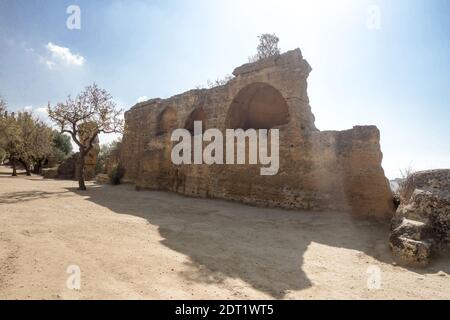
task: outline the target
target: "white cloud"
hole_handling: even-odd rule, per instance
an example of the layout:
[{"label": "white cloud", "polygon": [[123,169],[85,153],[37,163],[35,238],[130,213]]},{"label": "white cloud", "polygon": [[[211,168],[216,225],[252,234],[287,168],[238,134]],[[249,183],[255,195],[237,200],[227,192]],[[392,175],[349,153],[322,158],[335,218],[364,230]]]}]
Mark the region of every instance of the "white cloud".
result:
[{"label": "white cloud", "polygon": [[53,70],[55,66],[55,63],[49,60],[45,60],[45,63],[50,70]]},{"label": "white cloud", "polygon": [[146,96],[142,96],[137,99],[137,103],[140,103],[148,100],[150,99]]},{"label": "white cloud", "polygon": [[59,46],[50,42],[46,46],[47,50],[51,52],[53,60],[46,60],[45,62],[50,70],[55,67],[57,61],[70,65],[77,66],[81,66],[85,63],[86,59],[82,56],[78,54],[73,54],[69,48]]},{"label": "white cloud", "polygon": [[36,114],[47,115],[47,107],[41,107],[36,109],[35,108],[35,112],[38,113]]},{"label": "white cloud", "polygon": [[46,107],[35,108],[34,112],[37,117],[38,118],[42,121],[48,123],[50,123],[50,119],[49,119],[47,111],[47,107]]},{"label": "white cloud", "polygon": [[31,105],[30,106],[26,106],[20,109],[21,112],[24,112],[31,113],[40,120],[49,124],[50,124],[50,120],[49,120],[47,111],[47,107],[43,107],[35,108]]},{"label": "white cloud", "polygon": [[33,111],[33,106],[26,106],[22,108],[24,112],[28,112],[28,113]]}]

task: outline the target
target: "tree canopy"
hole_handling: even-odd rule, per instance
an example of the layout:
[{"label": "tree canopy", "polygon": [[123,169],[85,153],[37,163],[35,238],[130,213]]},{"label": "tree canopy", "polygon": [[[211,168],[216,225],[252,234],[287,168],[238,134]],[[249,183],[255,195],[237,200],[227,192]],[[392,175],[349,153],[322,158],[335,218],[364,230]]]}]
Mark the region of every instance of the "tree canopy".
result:
[{"label": "tree canopy", "polygon": [[78,147],[80,153],[78,166],[79,168],[78,172],[79,190],[86,190],[84,179],[84,158],[91,150],[100,133],[113,133],[122,132],[123,126],[122,110],[118,109],[111,96],[106,90],[99,87],[95,84],[88,86],[74,98],[69,96],[65,102],[60,102],[54,107],[48,106],[48,113],[50,118],[58,127],[61,133],[65,133],[69,134]]},{"label": "tree canopy", "polygon": [[52,153],[52,130],[40,120],[34,117],[31,113],[25,112],[20,112],[16,114],[12,113],[8,115],[3,114],[0,119],[0,147],[4,150],[13,166],[13,175],[16,174],[15,166],[17,162],[21,163],[29,176],[30,172],[32,166],[46,158],[50,157]]},{"label": "tree canopy", "polygon": [[266,33],[259,36],[258,35],[259,43],[257,47],[257,54],[253,56],[249,57],[249,61],[252,62],[256,62],[256,61],[280,54],[280,49],[278,48],[279,38],[274,34],[273,34]]}]

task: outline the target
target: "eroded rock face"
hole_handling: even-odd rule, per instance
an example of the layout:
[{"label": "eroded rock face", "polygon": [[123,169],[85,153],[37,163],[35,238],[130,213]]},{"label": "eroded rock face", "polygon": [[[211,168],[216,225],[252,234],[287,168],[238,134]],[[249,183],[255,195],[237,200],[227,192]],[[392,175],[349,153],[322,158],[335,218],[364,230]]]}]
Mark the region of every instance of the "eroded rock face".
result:
[{"label": "eroded rock face", "polygon": [[[76,179],[78,175],[77,170],[78,172],[78,163],[79,151],[65,160],[58,166],[56,178],[61,179]],[[99,148],[96,147],[91,150],[85,158],[85,180],[92,180],[95,176],[95,167]]]},{"label": "eroded rock face", "polygon": [[[307,93],[307,80],[311,68],[298,49],[286,53],[236,68],[233,73],[235,77],[225,85],[207,90],[194,90],[166,99],[153,99],[136,105],[125,114],[126,128],[120,152],[120,160],[125,168],[125,180],[134,183],[139,188],[170,190],[190,196],[222,198],[257,205],[310,210],[328,210],[351,211],[357,214],[391,218],[394,211],[391,191],[381,166],[380,133],[376,126],[358,126],[346,131],[320,131],[316,128]],[[184,128],[191,131],[195,120],[202,121],[204,129],[217,128],[223,133],[228,129],[244,128],[265,129],[279,128],[280,142],[280,166],[277,176],[260,176],[260,165],[173,165],[170,155],[173,144],[170,140],[171,132],[177,128]]]},{"label": "eroded rock face", "polygon": [[429,262],[431,254],[431,248],[432,244],[427,235],[427,225],[424,223],[412,220],[404,218],[398,226],[393,229],[390,238],[390,244],[394,255],[401,264],[412,266],[426,266]]},{"label": "eroded rock face", "polygon": [[75,153],[64,161],[58,166],[57,173],[57,178],[64,179],[75,179],[76,175],[76,170],[79,154],[80,153]]},{"label": "eroded rock face", "polygon": [[392,233],[390,239],[390,244],[395,257],[401,262],[408,265],[422,266],[428,264],[431,258],[433,253],[448,252],[450,248],[450,170],[431,170],[427,171],[417,172],[408,177],[400,193],[400,204],[392,220]]}]

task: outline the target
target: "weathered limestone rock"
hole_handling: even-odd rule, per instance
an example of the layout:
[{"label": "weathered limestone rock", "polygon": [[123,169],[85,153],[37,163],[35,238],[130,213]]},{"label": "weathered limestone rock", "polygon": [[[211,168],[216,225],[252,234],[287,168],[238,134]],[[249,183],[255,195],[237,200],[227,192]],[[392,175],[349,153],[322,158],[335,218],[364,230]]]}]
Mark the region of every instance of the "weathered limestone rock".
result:
[{"label": "weathered limestone rock", "polygon": [[75,179],[76,169],[79,153],[75,153],[59,165],[58,169],[57,178],[64,179]]},{"label": "weathered limestone rock", "polygon": [[[419,265],[427,265],[433,252],[448,252],[450,248],[450,170],[431,170],[429,171],[417,172],[408,177],[400,193],[400,204],[392,220],[392,233],[390,239],[391,247],[395,256],[402,262],[413,265],[416,260],[420,261]],[[420,245],[414,241],[421,241]],[[402,246],[407,242],[408,246]],[[411,250],[412,246],[416,250]]]},{"label": "weathered limestone rock", "polygon": [[[89,152],[85,155],[84,160],[84,171],[85,179],[88,180],[95,178],[95,168],[97,163],[97,159],[100,149],[99,140],[98,135],[93,142],[93,146]],[[57,178],[64,179],[76,179],[79,170],[78,166],[79,152],[77,152],[63,162],[59,165],[58,170]],[[80,130],[79,137],[82,142],[88,147],[90,138],[89,133],[92,132],[92,127],[97,125],[94,123],[85,123],[79,126],[78,130]]]},{"label": "weathered limestone rock", "polygon": [[104,174],[100,173],[95,176],[95,181],[99,184],[108,184],[110,181],[109,176],[106,174]]},{"label": "weathered limestone rock", "polygon": [[398,237],[391,240],[391,247],[394,255],[401,264],[404,265],[414,267],[423,267],[428,265],[430,259],[431,253],[431,244],[426,241],[420,241],[414,240],[404,237]]},{"label": "weathered limestone rock", "polygon": [[[95,169],[97,161],[97,159],[100,149],[99,140],[98,136],[97,136],[93,143],[93,147],[91,149],[85,157],[84,161],[85,163],[84,170],[85,178],[86,180],[90,180],[94,178],[95,176]],[[84,137],[86,138],[81,138],[83,142],[87,147],[88,145],[88,141],[91,137]]]},{"label": "weathered limestone rock", "polygon": [[52,168],[46,168],[42,169],[42,173],[41,173],[44,179],[56,179],[58,174],[58,169],[54,167]]},{"label": "weathered limestone rock", "polygon": [[[58,166],[56,178],[61,179],[76,179],[77,175],[78,165],[78,161],[79,153],[77,152],[68,158],[62,163]],[[98,152],[98,148],[93,148],[88,154],[85,158],[85,180],[92,180],[95,176],[95,167],[97,159]]]},{"label": "weathered limestone rock", "polygon": [[[376,126],[358,126],[346,131],[319,131],[315,126],[307,92],[307,78],[312,69],[297,48],[287,53],[236,68],[233,73],[235,77],[225,85],[206,90],[192,90],[165,100],[155,99],[137,104],[125,114],[126,130],[120,152],[120,160],[125,168],[125,180],[134,183],[139,188],[170,190],[190,196],[228,199],[256,205],[313,210],[328,210],[351,211],[359,215],[369,215],[382,218],[391,217],[394,211],[391,191],[381,166],[380,133]],[[217,128],[223,133],[228,129],[279,129],[280,139],[280,166],[277,176],[260,176],[260,165],[172,165],[170,154],[173,144],[170,140],[171,132],[177,128],[192,129],[195,120],[202,121],[204,129]]]},{"label": "weathered limestone rock", "polygon": [[431,253],[431,242],[424,239],[427,233],[426,224],[424,223],[404,218],[400,224],[392,231],[390,238],[390,245],[394,255],[401,264],[411,266],[424,266],[428,264]]},{"label": "weathered limestone rock", "polygon": [[108,156],[105,160],[105,172],[102,173],[108,173],[112,171],[114,167],[118,165],[120,162],[120,156],[121,142],[117,142],[117,147],[110,151],[110,152]]}]

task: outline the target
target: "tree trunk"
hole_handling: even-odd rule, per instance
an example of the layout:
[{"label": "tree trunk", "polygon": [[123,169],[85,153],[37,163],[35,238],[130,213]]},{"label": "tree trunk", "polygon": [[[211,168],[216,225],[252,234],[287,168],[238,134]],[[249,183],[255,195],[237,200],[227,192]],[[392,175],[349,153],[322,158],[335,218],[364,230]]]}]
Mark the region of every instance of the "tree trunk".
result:
[{"label": "tree trunk", "polygon": [[40,172],[41,160],[40,160],[36,162],[33,168],[32,172],[35,174],[40,174]]},{"label": "tree trunk", "polygon": [[86,190],[85,181],[84,169],[85,165],[85,156],[84,151],[81,151],[80,149],[78,164],[79,164],[78,171],[78,176],[79,190]]},{"label": "tree trunk", "polygon": [[22,164],[26,171],[26,175],[29,176],[31,176],[30,168],[29,166],[24,160],[20,159],[19,158],[19,162]]},{"label": "tree trunk", "polygon": [[37,161],[33,169],[33,173],[37,174],[41,174],[42,172],[43,161],[45,160],[41,159],[38,161]]},{"label": "tree trunk", "polygon": [[31,175],[30,167],[26,164],[24,164],[26,172],[27,177],[28,176],[32,176]]},{"label": "tree trunk", "polygon": [[16,162],[15,158],[10,158],[10,160],[12,163],[13,170],[12,175],[13,176],[17,176],[16,163]]}]

